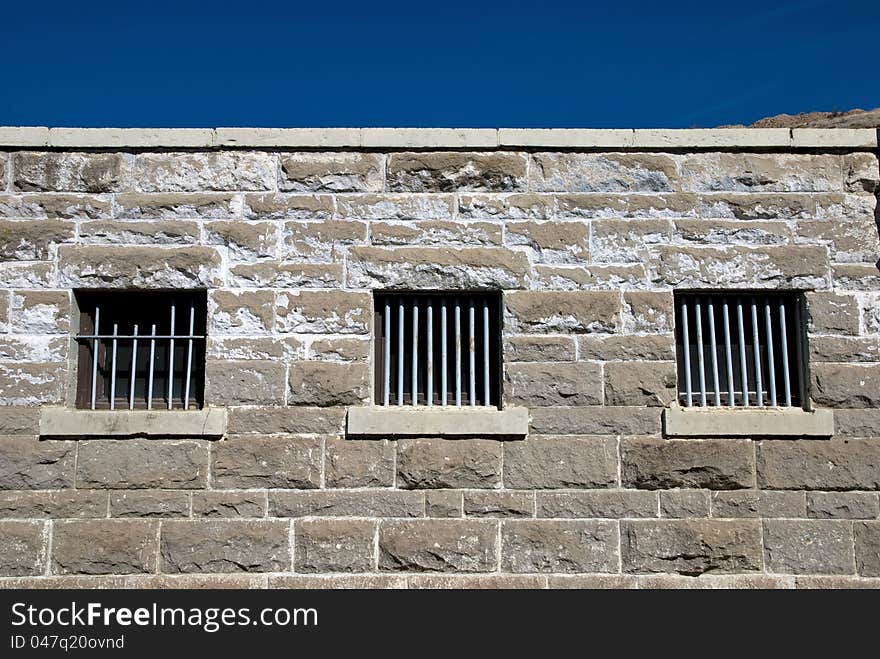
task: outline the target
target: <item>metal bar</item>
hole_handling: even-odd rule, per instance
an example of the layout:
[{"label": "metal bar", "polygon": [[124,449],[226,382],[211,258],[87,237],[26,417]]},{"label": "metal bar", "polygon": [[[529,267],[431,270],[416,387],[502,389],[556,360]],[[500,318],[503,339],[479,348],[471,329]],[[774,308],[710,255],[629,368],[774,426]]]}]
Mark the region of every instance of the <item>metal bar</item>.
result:
[{"label": "metal bar", "polygon": [[690,354],[689,323],[687,303],[686,298],[682,300],[681,314],[682,316],[682,349],[684,364],[685,385],[686,393],[685,403],[687,407],[692,406],[692,381]]},{"label": "metal bar", "polygon": [[403,406],[404,381],[404,308],[403,299],[399,297],[398,304],[398,347],[397,380],[397,406]]},{"label": "metal bar", "polygon": [[447,404],[448,366],[447,357],[447,313],[446,300],[444,297],[441,301],[441,375],[441,405],[446,406]]},{"label": "metal bar", "polygon": [[456,297],[454,305],[454,319],[455,341],[455,367],[456,381],[455,402],[456,406],[461,406],[462,387],[461,376],[461,333],[460,302]]},{"label": "metal bar", "polygon": [[[187,334],[183,335],[179,334],[169,335],[160,335],[158,334],[153,338],[158,339],[171,339],[182,340],[186,339],[203,340],[207,337],[204,335],[191,335]],[[79,335],[75,337],[78,340],[109,339],[113,338],[113,334],[100,334],[98,335],[90,334],[88,335]],[[127,339],[143,338],[147,335],[119,334],[115,337],[120,340]]]},{"label": "metal bar", "polygon": [[134,403],[137,357],[137,343],[138,325],[134,323],[134,336],[132,350],[131,373],[129,400],[129,408],[130,410],[134,409]]},{"label": "metal bar", "polygon": [[780,333],[782,353],[785,407],[791,407],[791,389],[789,368],[788,345],[787,337],[786,318],[784,300],[781,300],[779,304],[779,311]]},{"label": "metal bar", "polygon": [[167,388],[168,396],[167,406],[169,410],[173,408],[173,376],[174,354],[174,343],[175,321],[175,306],[173,302],[171,305],[171,334],[172,338],[170,339],[169,348],[168,384]]},{"label": "metal bar", "polygon": [[725,351],[727,374],[728,397],[729,395],[728,406],[735,407],[735,391],[733,365],[731,343],[730,320],[729,316],[728,299],[725,297],[723,301],[722,312],[723,312],[724,330]]},{"label": "metal bar", "polygon": [[473,299],[469,299],[469,402],[470,406],[476,406],[476,376],[475,353],[476,349],[475,324],[475,311]]},{"label": "metal bar", "polygon": [[118,339],[116,337],[118,328],[118,324],[114,323],[113,328],[112,350],[111,365],[111,377],[110,400],[110,408],[111,410],[115,409],[116,372],[117,350],[117,343]]},{"label": "metal bar", "polygon": [[383,389],[383,401],[385,406],[390,405],[390,387],[391,375],[390,371],[391,329],[391,317],[390,302],[387,298],[384,305],[384,326],[385,330],[384,341],[384,366]]},{"label": "metal bar", "polygon": [[752,328],[753,338],[753,347],[755,370],[757,404],[760,408],[764,406],[763,397],[759,336],[757,306],[755,298],[751,298],[751,305]]},{"label": "metal bar", "polygon": [[413,329],[412,334],[412,406],[418,406],[418,361],[419,309],[419,304],[417,299],[413,299],[412,318]]},{"label": "metal bar", "polygon": [[155,322],[152,326],[150,346],[150,357],[148,382],[147,409],[152,409],[153,386],[154,376],[155,346],[156,325]]},{"label": "metal bar", "polygon": [[714,307],[714,303],[711,297],[707,300],[707,308],[709,319],[709,329],[710,337],[711,357],[715,402],[716,408],[721,406],[720,386],[717,353],[717,346],[715,326]]},{"label": "metal bar", "polygon": [[[188,401],[190,393],[192,362],[193,340],[191,337],[188,341],[187,362],[184,395],[184,409],[188,411]],[[192,335],[194,331],[194,306],[191,302],[190,313],[190,335]]]},{"label": "metal bar", "polygon": [[484,405],[489,407],[490,403],[490,352],[489,329],[489,310],[488,301],[484,299],[483,302],[483,361]]},{"label": "metal bar", "polygon": [[701,310],[699,298],[695,299],[695,308],[697,339],[699,375],[700,393],[700,403],[703,408],[707,406],[705,371],[705,359],[704,355]]},{"label": "metal bar", "polygon": [[769,385],[770,405],[775,407],[777,403],[777,394],[775,376],[775,363],[773,343],[772,326],[770,303],[769,298],[765,298],[765,319],[767,339],[767,358]]},{"label": "metal bar", "polygon": [[426,406],[433,406],[433,379],[434,375],[433,360],[433,300],[430,296],[426,302],[426,340],[427,344],[426,365]]},{"label": "metal bar", "polygon": [[[96,404],[96,390],[97,382],[98,360],[98,354],[99,346],[97,337],[93,337],[93,355],[91,389],[91,409],[95,410]],[[100,313],[100,309],[97,305],[95,308],[95,334],[97,335],[99,331]]]},{"label": "metal bar", "polygon": [[737,298],[737,317],[739,341],[740,353],[740,361],[742,388],[742,393],[743,407],[749,407],[748,376],[747,368],[746,341],[744,326],[744,321],[742,304],[742,300]]}]

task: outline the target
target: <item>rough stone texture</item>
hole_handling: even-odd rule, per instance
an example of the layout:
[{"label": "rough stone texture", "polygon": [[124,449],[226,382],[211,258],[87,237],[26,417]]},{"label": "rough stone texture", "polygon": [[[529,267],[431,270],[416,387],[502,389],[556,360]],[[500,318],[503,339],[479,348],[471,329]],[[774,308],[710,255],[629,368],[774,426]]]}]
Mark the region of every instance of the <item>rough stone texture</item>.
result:
[{"label": "rough stone texture", "polygon": [[562,364],[531,363],[510,365],[506,369],[507,400],[511,404],[528,406],[556,406],[567,405],[576,406],[597,405],[602,403],[602,392],[601,369],[599,365],[590,363]]},{"label": "rough stone texture", "polygon": [[630,405],[665,406],[676,399],[677,377],[674,362],[647,362],[627,361],[629,362],[610,363],[605,365],[605,404],[610,405]]},{"label": "rough stone texture", "polygon": [[806,498],[808,516],[816,518],[863,519],[875,519],[880,517],[880,501],[877,493],[861,492],[808,492]]},{"label": "rough stone texture", "polygon": [[222,488],[318,488],[321,482],[322,442],[320,438],[280,436],[240,436],[218,443],[212,447],[211,466],[212,485]]},{"label": "rough stone texture", "polygon": [[341,405],[355,405],[366,401],[370,395],[367,381],[369,374],[365,364],[341,364],[326,362],[299,362],[291,365],[289,375],[288,404],[324,406]]},{"label": "rough stone texture", "polygon": [[0,576],[7,577],[29,576],[41,574],[45,571],[46,555],[46,550],[48,542],[48,533],[44,523],[25,521],[0,521]]},{"label": "rough stone texture", "polygon": [[806,505],[804,492],[746,490],[713,492],[711,500],[711,513],[713,517],[722,518],[798,518],[806,516]]},{"label": "rough stone texture", "polygon": [[135,189],[140,192],[187,192],[240,190],[251,191],[273,190],[276,183],[276,159],[273,154],[239,151],[226,151],[206,153],[145,153],[135,156],[134,169]]},{"label": "rough stone texture", "polygon": [[854,533],[856,570],[859,575],[870,577],[880,577],[880,522],[859,522],[854,524]]},{"label": "rough stone texture", "polygon": [[535,510],[535,494],[530,492],[508,491],[469,491],[464,493],[463,502],[463,508],[465,516],[470,517],[533,517]]},{"label": "rough stone texture", "polygon": [[526,159],[523,154],[498,152],[490,153],[429,152],[425,153],[406,153],[392,154],[388,157],[387,174],[387,186],[390,191],[401,192],[489,191],[494,192],[516,191],[526,188]]},{"label": "rough stone texture", "polygon": [[384,156],[372,154],[346,153],[294,153],[281,157],[281,168],[282,176],[279,186],[281,190],[299,192],[381,192],[384,181],[383,171]]},{"label": "rough stone texture", "polygon": [[118,247],[66,246],[59,249],[59,277],[66,286],[90,288],[172,288],[199,288],[219,285],[221,280],[220,273],[221,258],[216,250],[206,247],[183,247],[169,248],[147,247]]},{"label": "rough stone texture", "polygon": [[851,523],[842,521],[813,520],[807,521],[785,520],[764,520],[763,525],[766,567],[769,572],[796,574],[850,574],[854,573],[853,552],[853,532]]},{"label": "rough stone texture", "polygon": [[632,490],[600,490],[596,491],[570,492],[537,492],[537,516],[549,518],[559,517],[566,518],[637,518],[658,516],[658,495],[652,492]]},{"label": "rough stone texture", "polygon": [[575,353],[575,343],[571,337],[562,337],[535,335],[520,335],[510,337],[504,346],[505,359],[509,362],[541,362],[574,361]]},{"label": "rough stone texture", "polygon": [[615,522],[588,520],[580,521],[530,520],[512,520],[502,522],[501,538],[502,546],[502,569],[512,572],[541,572],[560,573],[583,572],[616,572],[618,565],[618,528]]},{"label": "rough stone texture", "polygon": [[554,333],[561,332],[584,333],[612,333],[619,328],[620,300],[619,295],[609,292],[579,292],[514,292],[505,296],[506,310],[505,321],[512,325],[511,329],[520,332]]},{"label": "rough stone texture", "polygon": [[278,296],[277,304],[278,326],[279,331],[303,334],[365,334],[370,332],[371,296],[361,293],[335,292],[314,292],[304,291],[297,294],[283,294]]},{"label": "rough stone texture", "polygon": [[73,487],[77,448],[75,442],[61,441],[38,441],[34,436],[0,436],[0,490],[35,490]]},{"label": "rough stone texture", "polygon": [[285,393],[286,368],[284,364],[271,361],[209,361],[206,365],[205,395],[216,405],[280,405],[284,403]]},{"label": "rough stone texture", "polygon": [[341,433],[344,424],[345,412],[344,408],[331,408],[303,407],[287,408],[265,407],[236,407],[229,410],[228,433],[233,434],[316,434]]},{"label": "rough stone texture", "polygon": [[159,522],[139,520],[76,520],[55,522],[53,530],[51,571],[56,574],[131,574],[155,572],[158,558]]},{"label": "rough stone texture", "polygon": [[497,523],[486,520],[434,520],[388,521],[384,520],[379,523],[378,545],[380,570],[402,570],[416,572],[487,572],[495,570],[497,566],[498,537]]},{"label": "rough stone texture", "polygon": [[463,516],[463,496],[461,491],[453,490],[431,490],[425,492],[425,513],[426,517],[442,518],[458,518]]},{"label": "rough stone texture", "polygon": [[851,408],[880,407],[880,364],[867,365],[834,364],[820,363],[811,367],[813,400],[818,404],[827,407]]},{"label": "rough stone texture", "polygon": [[217,490],[219,491],[192,492],[192,516],[197,517],[228,518],[246,517],[257,518],[264,517],[268,508],[267,493],[258,491]]},{"label": "rough stone texture", "polygon": [[172,517],[188,517],[190,510],[190,494],[182,491],[124,491],[126,492],[110,493],[110,516],[115,517],[153,517],[157,518]]},{"label": "rough stone texture", "polygon": [[398,441],[397,464],[398,487],[421,489],[454,488],[493,488],[500,486],[501,478],[502,446],[500,442],[480,439],[451,441],[439,439],[414,439]]},{"label": "rough stone texture", "polygon": [[674,490],[660,492],[660,513],[662,517],[673,518],[705,518],[709,516],[710,504],[709,492],[697,490]]},{"label": "rough stone texture", "polygon": [[76,482],[78,487],[122,489],[149,489],[158,488],[197,489],[206,487],[208,474],[208,445],[202,441],[150,440],[132,439],[128,440],[90,440],[79,443],[76,467]]},{"label": "rough stone texture", "polygon": [[374,564],[374,547],[376,531],[376,522],[369,520],[317,519],[315,520],[299,520],[295,523],[294,538],[294,569],[299,572],[343,572],[371,571]]},{"label": "rough stone texture", "polygon": [[661,192],[674,190],[678,179],[675,162],[669,156],[650,154],[627,154],[621,153],[603,154],[553,153],[540,153],[532,156],[532,167],[529,180],[534,190],[541,191],[592,192]]},{"label": "rough stone texture", "polygon": [[655,521],[647,520],[621,521],[621,546],[623,571],[634,573],[652,573],[675,572],[687,575],[697,575],[709,572],[718,573],[753,572],[762,570],[762,551],[760,522],[750,520],[726,521],[689,519]]},{"label": "rough stone texture", "polygon": [[757,444],[757,463],[758,485],[766,489],[841,490],[880,490],[880,444],[874,439],[833,439],[829,441],[812,441],[804,440],[789,442],[764,441]]},{"label": "rough stone texture", "polygon": [[104,491],[75,490],[23,491],[0,491],[0,518],[105,518],[108,512],[108,493]]},{"label": "rough stone texture", "polygon": [[655,435],[661,431],[661,417],[659,411],[650,408],[632,407],[597,407],[587,408],[565,407],[547,407],[531,409],[530,432],[543,435],[641,435]]},{"label": "rough stone texture", "polygon": [[390,517],[394,518],[421,517],[425,515],[425,501],[424,494],[420,492],[393,490],[380,490],[350,491],[339,490],[306,492],[300,491],[279,491],[270,491],[269,500],[270,516],[279,517],[331,516],[350,517]]},{"label": "rough stone texture", "polygon": [[510,488],[529,489],[584,488],[609,487],[614,485],[617,479],[617,457],[616,439],[601,437],[540,437],[505,445],[504,462],[504,486]]},{"label": "rough stone texture", "polygon": [[290,569],[289,523],[281,520],[248,521],[240,520],[172,520],[163,522],[161,536],[161,552],[160,571],[170,573],[276,572]]},{"label": "rough stone texture", "polygon": [[0,220],[0,257],[4,260],[48,260],[58,244],[73,242],[76,226],[73,222],[56,220],[12,221]]},{"label": "rough stone texture", "polygon": [[395,472],[395,446],[386,440],[347,440],[343,439],[333,440],[327,439],[325,451],[325,486],[339,488],[368,487],[389,487],[393,485]]},{"label": "rough stone texture", "polygon": [[621,455],[622,481],[624,486],[652,489],[675,488],[737,489],[755,487],[755,465],[753,447],[749,440],[656,440],[628,438],[621,441]]},{"label": "rough stone texture", "polygon": [[130,165],[125,155],[110,153],[26,152],[20,152],[13,155],[13,177],[12,184],[14,189],[25,192],[78,192],[97,193],[114,192],[123,189],[127,182]]}]

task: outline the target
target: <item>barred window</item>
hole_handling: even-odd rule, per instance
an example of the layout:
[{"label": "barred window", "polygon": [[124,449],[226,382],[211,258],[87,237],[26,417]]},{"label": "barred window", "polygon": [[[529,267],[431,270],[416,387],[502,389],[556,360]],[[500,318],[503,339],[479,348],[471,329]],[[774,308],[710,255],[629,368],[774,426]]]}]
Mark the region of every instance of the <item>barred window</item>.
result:
[{"label": "barred window", "polygon": [[500,407],[501,393],[501,299],[498,293],[439,292],[435,293],[377,293],[375,297],[375,377],[374,400],[377,405],[418,406],[483,406]]},{"label": "barred window", "polygon": [[683,406],[774,407],[802,406],[805,397],[804,387],[806,359],[802,304],[802,295],[798,293],[737,292],[733,293],[675,293],[676,343],[679,401]]},{"label": "barred window", "polygon": [[198,409],[204,405],[204,376],[207,297],[205,291],[168,292],[112,291],[79,291],[75,294],[79,310],[78,367],[76,407],[88,409]]}]

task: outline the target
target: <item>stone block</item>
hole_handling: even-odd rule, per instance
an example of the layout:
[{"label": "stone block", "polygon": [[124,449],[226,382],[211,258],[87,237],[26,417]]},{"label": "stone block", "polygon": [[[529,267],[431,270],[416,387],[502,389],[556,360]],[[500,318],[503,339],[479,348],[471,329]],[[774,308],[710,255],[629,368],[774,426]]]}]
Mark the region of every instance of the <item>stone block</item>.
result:
[{"label": "stone block", "polygon": [[413,439],[399,441],[397,456],[397,486],[415,489],[462,488],[492,488],[500,486],[501,480],[502,446],[498,441],[477,439],[472,440]]},{"label": "stone block", "polygon": [[268,505],[268,494],[264,491],[245,490],[241,491],[229,490],[215,490],[192,493],[192,517],[224,518],[261,518],[266,516]]},{"label": "stone block", "polygon": [[154,440],[134,439],[114,440],[90,440],[79,443],[76,471],[76,483],[78,487],[101,489],[195,489],[207,487],[208,474],[208,444],[202,441]]},{"label": "stone block", "polygon": [[514,291],[504,295],[506,330],[517,332],[554,333],[614,333],[619,330],[621,305],[619,293],[608,291],[576,291],[554,292]]},{"label": "stone block", "polygon": [[755,461],[753,444],[747,440],[722,439],[716,440],[658,440],[642,438],[626,438],[621,441],[621,477],[623,486],[647,489],[698,488],[721,490],[755,487]]},{"label": "stone block", "polygon": [[654,492],[635,490],[597,490],[577,492],[537,492],[537,516],[550,518],[554,517],[565,518],[649,518],[658,516],[658,495]]},{"label": "stone block", "polygon": [[279,183],[279,190],[298,192],[381,192],[384,185],[384,156],[379,154],[350,152],[327,152],[321,153],[305,152],[285,154],[281,158],[281,177]]},{"label": "stone block", "polygon": [[271,361],[230,361],[210,360],[206,364],[205,398],[214,405],[282,405],[285,397],[286,375],[286,366],[282,363]]},{"label": "stone block", "polygon": [[328,519],[316,519],[312,520],[296,520],[294,527],[294,570],[298,572],[371,572],[374,564],[374,549],[377,523],[371,520]]},{"label": "stone block", "polygon": [[872,439],[853,439],[838,438],[828,441],[806,440],[787,442],[764,441],[757,444],[757,470],[759,486],[767,489],[840,491],[845,490],[880,490],[880,444]]},{"label": "stone block", "polygon": [[16,190],[27,192],[71,192],[104,193],[122,191],[129,185],[130,163],[125,155],[114,153],[46,152],[22,152],[14,153],[12,158],[13,168],[12,186]]},{"label": "stone block", "polygon": [[533,489],[578,488],[601,488],[614,486],[617,480],[617,443],[614,438],[596,437],[531,437],[522,442],[509,443],[504,446],[504,486],[510,488]]},{"label": "stone block", "polygon": [[220,257],[216,250],[206,247],[180,247],[170,248],[139,246],[135,247],[99,246],[64,246],[59,249],[59,278],[64,285],[69,287],[127,289],[131,288],[176,289],[204,288],[218,286],[222,281]]},{"label": "stone block", "polygon": [[318,488],[321,483],[322,453],[322,439],[312,437],[265,436],[236,436],[212,446],[211,483],[216,488]]},{"label": "stone block", "polygon": [[670,156],[659,154],[633,153],[537,153],[532,156],[530,172],[530,185],[533,190],[544,192],[554,191],[569,192],[671,192],[678,188],[678,175],[675,161]]},{"label": "stone block", "polygon": [[340,438],[326,440],[325,453],[325,486],[340,488],[367,487],[391,487],[394,482],[395,446],[386,440],[348,440]]},{"label": "stone block", "polygon": [[139,192],[197,192],[228,191],[266,191],[276,189],[277,156],[271,153],[226,150],[213,152],[191,152],[141,153],[135,156],[134,167],[135,190]]},{"label": "stone block", "polygon": [[278,328],[279,332],[290,332],[300,334],[369,334],[371,329],[372,302],[370,294],[341,291],[301,291],[299,292],[282,292],[278,295],[276,308]]},{"label": "stone block", "polygon": [[369,375],[369,365],[365,363],[351,364],[316,361],[304,361],[291,364],[289,372],[289,385],[287,401],[288,405],[307,405],[322,406],[345,405],[358,405],[368,400],[370,393],[368,381]]},{"label": "stone block", "polygon": [[289,522],[278,520],[225,520],[171,520],[163,522],[161,536],[161,554],[160,571],[166,573],[280,572],[290,570],[290,543]]},{"label": "stone block", "polygon": [[465,516],[470,517],[535,517],[535,496],[534,492],[504,490],[502,491],[466,491],[463,496],[463,508]]},{"label": "stone block", "polygon": [[111,492],[109,506],[111,517],[152,517],[156,518],[173,517],[188,517],[190,513],[190,493],[181,491],[132,490],[120,492]]},{"label": "stone block", "polygon": [[598,363],[538,363],[508,364],[505,369],[506,377],[505,397],[508,404],[529,406],[575,406],[598,405],[602,404],[602,367]]},{"label": "stone block", "polygon": [[842,521],[818,520],[801,521],[793,520],[764,520],[763,524],[766,568],[770,572],[792,574],[853,574],[855,570],[853,560],[853,532],[851,523]]},{"label": "stone block", "polygon": [[619,538],[617,522],[599,520],[504,520],[501,529],[501,558],[503,570],[515,573],[528,572],[570,573],[585,572],[617,572],[619,562]]},{"label": "stone block", "polygon": [[605,405],[637,405],[665,407],[677,398],[677,375],[675,362],[644,362],[629,361],[625,362],[612,362],[604,365],[605,390]]},{"label": "stone block", "polygon": [[68,520],[53,522],[51,572],[55,574],[135,574],[156,572],[159,540],[159,523],[155,521],[139,520]]},{"label": "stone block", "polygon": [[0,577],[19,577],[44,574],[45,570],[47,546],[49,541],[49,534],[45,524],[41,522],[23,521],[0,521]]},{"label": "stone block", "polygon": [[486,520],[472,520],[433,519],[429,520],[382,520],[379,524],[378,546],[379,550],[379,569],[390,571],[429,572],[448,572],[465,573],[494,571],[497,567],[498,536],[497,522]]},{"label": "stone block", "polygon": [[415,153],[394,153],[389,156],[387,167],[387,188],[393,192],[442,192],[465,191],[512,192],[526,189],[526,158],[524,154],[505,152],[473,153],[459,152],[419,152]]},{"label": "stone block", "polygon": [[423,517],[425,513],[425,498],[423,492],[394,490],[355,490],[287,491],[278,490],[269,492],[269,515],[279,517],[383,517],[400,518]]},{"label": "stone block", "polygon": [[7,261],[49,260],[53,257],[56,246],[60,244],[73,242],[76,229],[75,223],[69,221],[49,219],[45,220],[0,220],[0,259]]}]

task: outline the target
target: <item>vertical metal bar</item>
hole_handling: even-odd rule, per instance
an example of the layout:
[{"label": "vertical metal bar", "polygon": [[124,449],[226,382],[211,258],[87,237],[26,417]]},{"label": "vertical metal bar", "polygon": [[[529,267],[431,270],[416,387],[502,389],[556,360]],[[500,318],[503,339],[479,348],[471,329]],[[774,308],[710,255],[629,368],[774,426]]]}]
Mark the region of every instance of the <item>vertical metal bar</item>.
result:
[{"label": "vertical metal bar", "polygon": [[412,406],[418,406],[418,344],[419,326],[419,303],[417,298],[413,298],[412,311],[412,322],[413,326],[412,337]]},{"label": "vertical metal bar", "polygon": [[687,407],[692,406],[692,379],[690,355],[689,321],[688,314],[688,310],[686,298],[683,298],[681,307],[682,325],[682,349],[684,364],[685,385],[686,393],[685,403]]},{"label": "vertical metal bar", "polygon": [[769,386],[770,406],[776,407],[777,402],[777,396],[775,376],[775,363],[773,343],[772,326],[770,301],[769,297],[765,299],[765,318],[767,341],[767,357]]},{"label": "vertical metal bar", "polygon": [[94,328],[93,351],[92,376],[91,385],[91,409],[95,410],[96,404],[96,391],[97,381],[98,361],[99,339],[97,338],[99,335],[100,309],[97,305],[95,308],[95,319]]},{"label": "vertical metal bar", "polygon": [[110,409],[115,410],[116,371],[117,351],[117,344],[118,324],[114,322],[113,327],[112,351],[111,364],[111,377],[110,400]]},{"label": "vertical metal bar", "polygon": [[697,339],[699,375],[700,395],[700,403],[703,408],[707,406],[705,374],[705,361],[703,344],[703,340],[701,310],[701,305],[698,297],[695,301],[695,308]]},{"label": "vertical metal bar", "polygon": [[473,299],[469,299],[469,403],[471,407],[476,405],[476,377],[475,356],[476,344],[475,327],[475,311]]},{"label": "vertical metal bar", "polygon": [[192,360],[194,325],[194,306],[191,302],[190,313],[189,334],[187,354],[187,358],[186,375],[184,393],[184,409],[188,411],[188,402],[190,391]]},{"label": "vertical metal bar", "polygon": [[746,339],[744,325],[743,309],[742,300],[737,298],[737,317],[739,341],[740,353],[740,361],[742,388],[742,395],[743,407],[749,407],[748,374],[747,370]]},{"label": "vertical metal bar", "polygon": [[446,300],[444,297],[441,301],[441,375],[441,405],[447,406],[448,374],[447,347],[447,311]]},{"label": "vertical metal bar", "polygon": [[457,297],[454,303],[454,320],[455,342],[455,371],[456,379],[455,402],[456,406],[461,406],[462,389],[461,374],[461,332],[460,303]]},{"label": "vertical metal bar", "polygon": [[[156,341],[153,337],[150,342],[150,354],[149,369],[148,382],[147,405],[147,410],[152,409],[153,387],[154,375],[155,345]],[[153,322],[151,329],[151,336],[156,337],[156,324]]]},{"label": "vertical metal bar", "polygon": [[779,307],[780,339],[781,339],[782,355],[785,407],[791,407],[791,391],[789,367],[788,347],[786,321],[785,307],[784,300],[780,300]]},{"label": "vertical metal bar", "polygon": [[707,308],[709,319],[710,347],[711,347],[711,360],[715,401],[715,407],[721,407],[720,386],[718,365],[714,310],[714,303],[711,297],[707,301]]},{"label": "vertical metal bar", "polygon": [[384,306],[384,352],[383,356],[384,360],[383,383],[383,404],[387,407],[390,403],[390,387],[391,375],[390,371],[391,329],[391,318],[390,301],[386,298]]},{"label": "vertical metal bar", "polygon": [[755,370],[757,404],[760,408],[764,406],[763,399],[760,348],[758,324],[757,304],[755,298],[751,298],[751,305],[752,328],[753,338],[753,346]]},{"label": "vertical metal bar", "polygon": [[427,344],[426,365],[426,406],[433,406],[433,378],[434,374],[433,361],[433,298],[428,297],[426,303],[426,340]]},{"label": "vertical metal bar", "polygon": [[729,315],[728,298],[724,297],[722,309],[723,312],[724,330],[725,351],[727,375],[728,397],[729,395],[728,406],[735,407],[735,391],[733,365],[731,343],[730,320]]},{"label": "vertical metal bar", "polygon": [[397,406],[403,406],[404,382],[404,309],[403,298],[398,298],[398,337],[397,384]]},{"label": "vertical metal bar", "polygon": [[134,324],[133,335],[134,337],[132,350],[131,373],[129,400],[129,408],[130,410],[134,409],[135,383],[136,379],[137,349],[138,324]]},{"label": "vertical metal bar", "polygon": [[173,302],[171,305],[171,318],[169,351],[168,384],[167,388],[168,396],[167,406],[169,410],[173,408],[173,377],[174,353],[175,319],[175,306]]},{"label": "vertical metal bar", "polygon": [[483,302],[483,378],[484,390],[483,394],[484,398],[484,406],[490,406],[490,358],[489,321],[489,310],[488,301],[484,299]]}]

